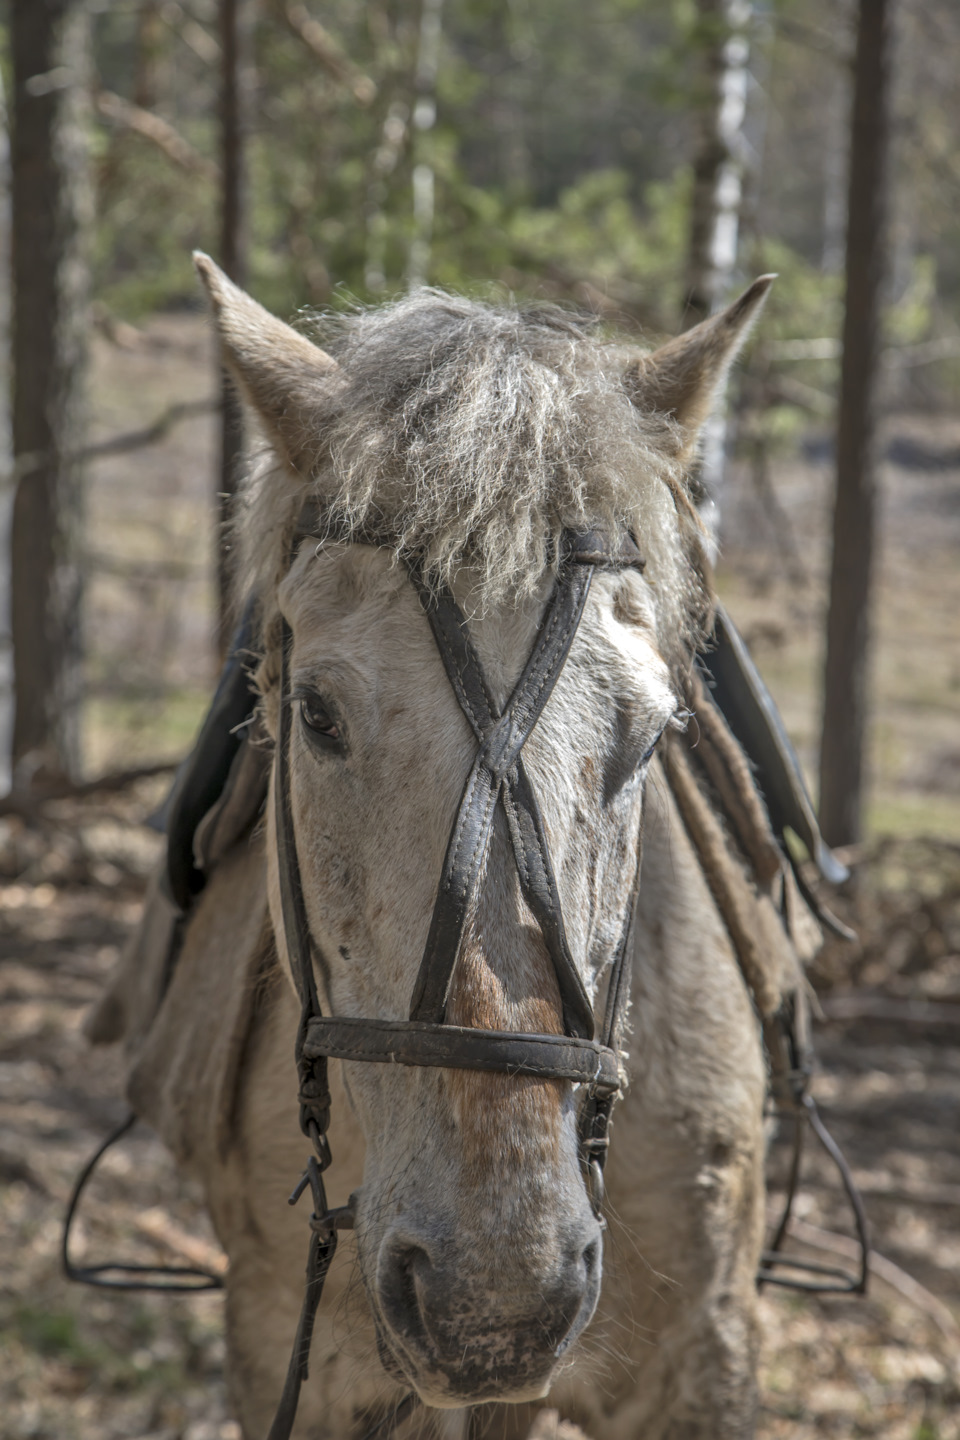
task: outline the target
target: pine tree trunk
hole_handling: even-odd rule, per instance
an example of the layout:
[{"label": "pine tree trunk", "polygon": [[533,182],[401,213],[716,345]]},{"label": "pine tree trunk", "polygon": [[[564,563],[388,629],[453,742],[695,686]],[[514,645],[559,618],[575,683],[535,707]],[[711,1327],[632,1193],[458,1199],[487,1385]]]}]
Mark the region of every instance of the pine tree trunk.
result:
[{"label": "pine tree trunk", "polygon": [[[220,38],[222,61],[220,106],[222,187],[221,192],[220,263],[225,272],[239,285],[246,282],[247,239],[245,147],[247,119],[247,54],[249,18],[247,0],[220,0]],[[230,642],[232,577],[229,542],[230,526],[244,452],[244,426],[241,400],[229,375],[222,371],[221,447],[217,509],[218,648],[222,659]]]},{"label": "pine tree trunk", "polygon": [[13,743],[14,783],[25,784],[33,777],[64,778],[78,771],[81,638],[78,547],[81,494],[78,465],[69,458],[80,442],[87,325],[87,272],[84,242],[90,216],[86,148],[89,21],[84,0],[20,0],[11,7],[11,45],[14,87],[12,141],[13,439],[15,456],[23,472],[14,498],[11,605],[16,695]]},{"label": "pine tree trunk", "polygon": [[849,174],[846,255],[846,290],[829,607],[827,626],[823,717],[820,757],[820,824],[828,844],[856,843],[862,836],[863,754],[867,712],[867,671],[876,492],[876,444],[882,292],[885,266],[886,174],[888,163],[892,0],[860,0],[855,70]]}]

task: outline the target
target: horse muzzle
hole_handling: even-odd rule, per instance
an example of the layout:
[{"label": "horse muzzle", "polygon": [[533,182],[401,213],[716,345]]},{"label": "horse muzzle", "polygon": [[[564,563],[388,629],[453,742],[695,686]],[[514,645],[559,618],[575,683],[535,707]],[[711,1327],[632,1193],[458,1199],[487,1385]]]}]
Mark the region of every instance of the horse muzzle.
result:
[{"label": "horse muzzle", "polygon": [[558,1362],[590,1321],[599,1296],[602,1253],[601,1229],[592,1218],[578,1225],[541,1270],[512,1273],[504,1258],[511,1248],[510,1235],[503,1235],[495,1260],[497,1275],[484,1274],[462,1240],[444,1243],[404,1229],[393,1229],[383,1238],[378,1254],[373,1297],[383,1360],[391,1374],[401,1373],[428,1404],[446,1406],[497,1400],[516,1403],[541,1397],[547,1390]]}]

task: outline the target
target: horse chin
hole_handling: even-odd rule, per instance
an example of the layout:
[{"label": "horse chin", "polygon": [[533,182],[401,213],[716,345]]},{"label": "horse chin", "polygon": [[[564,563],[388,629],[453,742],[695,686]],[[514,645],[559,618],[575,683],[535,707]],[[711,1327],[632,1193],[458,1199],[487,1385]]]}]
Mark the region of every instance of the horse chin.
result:
[{"label": "horse chin", "polygon": [[430,1382],[422,1382],[415,1387],[420,1398],[425,1406],[436,1409],[460,1409],[466,1406],[498,1403],[516,1405],[535,1402],[546,1398],[550,1389],[550,1380],[541,1384],[529,1385],[519,1389],[503,1389],[498,1382],[492,1382],[487,1388],[480,1390],[469,1389],[449,1391],[439,1391],[431,1388]]},{"label": "horse chin", "polygon": [[553,1369],[544,1377],[534,1380],[526,1379],[513,1386],[502,1377],[492,1374],[484,1384],[475,1374],[452,1377],[438,1373],[420,1373],[407,1357],[400,1357],[377,1319],[375,1325],[378,1354],[383,1368],[390,1378],[413,1389],[424,1405],[436,1409],[459,1409],[468,1404],[499,1403],[518,1404],[541,1400],[548,1394],[553,1376]]}]

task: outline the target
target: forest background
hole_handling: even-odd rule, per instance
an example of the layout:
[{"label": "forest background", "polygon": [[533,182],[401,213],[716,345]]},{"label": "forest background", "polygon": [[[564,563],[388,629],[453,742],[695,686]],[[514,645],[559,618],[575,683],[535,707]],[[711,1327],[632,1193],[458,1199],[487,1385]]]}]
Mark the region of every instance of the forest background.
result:
[{"label": "forest background", "polygon": [[[702,474],[719,543],[717,590],[753,649],[817,795],[842,367],[857,16],[891,11],[889,115],[875,396],[877,527],[853,525],[839,554],[875,538],[866,617],[866,786],[862,822],[842,850],[854,880],[829,901],[860,933],[858,945],[831,940],[812,972],[822,1010],[816,1092],[867,1196],[882,1273],[868,1302],[764,1301],[763,1437],[882,1436],[884,1440],[960,1440],[960,782],[960,5],[947,0],[463,0],[9,0],[0,7],[0,70],[11,126],[0,128],[0,262],[8,268],[12,226],[34,277],[16,297],[22,313],[51,270],[22,240],[45,201],[12,206],[7,138],[27,100],[63,107],[58,154],[62,388],[41,453],[21,441],[0,385],[0,560],[6,565],[13,501],[48,489],[56,544],[21,543],[13,558],[27,587],[47,568],[59,629],[50,753],[12,744],[14,672],[5,578],[0,597],[0,1219],[11,1264],[0,1285],[0,1411],[12,1437],[236,1440],[224,1403],[219,1302],[91,1298],[65,1291],[57,1260],[59,1215],[80,1160],[119,1117],[122,1061],[87,1050],[79,1023],[130,931],[162,838],[145,825],[192,741],[220,668],[225,496],[236,478],[237,422],[189,258],[206,249],[272,311],[309,328],[311,312],[386,300],[423,281],[487,298],[561,302],[650,346],[688,326],[764,272],[779,276],[731,387],[725,423],[711,433]],[[172,1179],[160,1142],[145,1136],[107,1165],[81,1241],[94,1253],[220,1261],[196,1196]],[[793,1234],[850,1262],[836,1177],[813,1160]],[[58,16],[60,51],[16,79],[13,21],[45,12]],[[7,356],[11,295],[0,289],[0,365]],[[21,644],[21,667],[42,658]]]},{"label": "forest background", "polygon": [[[380,300],[423,281],[475,294],[556,300],[588,311],[650,343],[687,326],[761,272],[779,274],[758,335],[733,384],[724,469],[713,456],[713,489],[729,477],[720,512],[722,583],[789,587],[787,632],[806,615],[804,657],[771,653],[774,689],[780,660],[805,672],[791,675],[783,701],[815,790],[829,517],[827,493],[792,496],[788,476],[797,457],[830,466],[840,368],[855,6],[830,0],[598,0],[587,13],[571,0],[335,1],[310,9],[294,0],[116,0],[84,6],[57,66],[30,84],[74,90],[72,209],[80,235],[72,257],[89,268],[88,296],[95,331],[86,397],[72,407],[70,447],[94,451],[85,478],[69,478],[63,544],[77,573],[59,588],[77,591],[73,670],[60,710],[77,712],[55,766],[79,774],[179,753],[186,744],[219,661],[210,584],[224,567],[217,493],[235,482],[209,453],[220,419],[192,421],[206,396],[220,403],[215,357],[152,367],[161,335],[202,346],[205,327],[189,252],[209,250],[269,308],[286,317]],[[956,144],[960,16],[949,0],[904,0],[896,9],[882,324],[882,412],[912,417],[888,450],[936,471],[950,458],[950,438],[919,418],[955,414],[960,381],[960,162]],[[960,810],[905,751],[915,736],[885,741],[884,717],[871,714],[868,828],[960,833]],[[166,450],[98,464],[104,442],[159,419]],[[119,475],[147,469],[139,527],[117,488]],[[779,653],[775,626],[759,633],[761,647]],[[707,253],[725,225],[720,261]],[[751,567],[737,549],[764,551]],[[162,504],[173,483],[181,500]],[[940,770],[960,771],[949,754]]]}]

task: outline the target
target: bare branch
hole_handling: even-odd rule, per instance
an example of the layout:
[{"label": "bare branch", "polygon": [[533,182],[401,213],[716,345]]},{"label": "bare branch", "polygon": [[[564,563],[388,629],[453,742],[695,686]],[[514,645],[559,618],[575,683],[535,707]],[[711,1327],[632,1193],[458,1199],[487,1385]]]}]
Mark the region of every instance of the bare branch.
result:
[{"label": "bare branch", "polygon": [[[929,1184],[915,1181],[903,1176],[898,1176],[891,1181],[868,1172],[854,1171],[854,1180],[861,1195],[902,1205],[936,1208],[946,1208],[960,1212],[960,1185],[947,1183],[939,1184]],[[835,1193],[835,1181],[809,1174],[804,1176],[804,1188],[817,1189]]]},{"label": "bare branch", "polygon": [[155,1207],[135,1217],[134,1224],[144,1235],[178,1255],[188,1260],[191,1265],[200,1266],[219,1275],[225,1274],[228,1266],[227,1257],[221,1249],[200,1237],[191,1234],[178,1225],[161,1207]]},{"label": "bare branch", "polygon": [[888,347],[882,354],[883,362],[889,365],[917,366],[960,357],[960,336],[944,336],[924,342],[896,347]]},{"label": "bare branch", "polygon": [[83,557],[86,571],[107,574],[144,583],[166,583],[172,580],[203,582],[208,578],[209,566],[183,559],[153,559],[120,557],[100,551],[87,551]]},{"label": "bare branch", "polygon": [[176,0],[166,0],[160,11],[161,18],[179,39],[187,44],[202,61],[211,66],[217,65],[220,58],[220,46],[216,39],[193,18],[187,14]]},{"label": "bare branch", "polygon": [[369,106],[375,98],[377,93],[377,84],[346,57],[338,43],[318,20],[311,16],[305,5],[294,0],[278,0],[277,10],[290,31],[301,40],[333,79],[350,90],[358,104]]},{"label": "bare branch", "polygon": [[108,439],[82,447],[77,453],[78,460],[88,460],[124,453],[158,443],[163,440],[174,426],[185,419],[216,412],[220,407],[220,398],[218,396],[195,401],[178,402],[171,405],[152,422],[142,429],[121,433]]},{"label": "bare branch", "polygon": [[[888,346],[882,352],[883,363],[890,366],[915,366],[960,357],[960,336],[944,336],[920,343]],[[777,361],[832,360],[841,358],[842,352],[839,338],[822,337],[818,338],[772,342],[769,350]]]},{"label": "bare branch", "polygon": [[829,1020],[844,1021],[873,1020],[925,1027],[956,1027],[960,1032],[960,1004],[926,999],[900,999],[864,992],[854,992],[821,997],[820,1004],[824,1017]]},{"label": "bare branch", "polygon": [[101,90],[96,93],[95,101],[98,112],[105,118],[134,132],[151,141],[172,161],[183,169],[209,180],[216,180],[219,173],[217,165],[199,152],[169,123],[151,111],[143,109],[111,91]]},{"label": "bare branch", "polygon": [[[178,423],[192,417],[216,412],[220,407],[220,397],[212,397],[201,400],[174,403],[144,428],[119,434],[102,441],[86,445],[71,453],[67,458],[72,461],[87,461],[129,452],[161,442]],[[12,469],[0,475],[0,490],[42,469],[47,459],[45,452],[33,451],[17,455]]]},{"label": "bare branch", "polygon": [[16,788],[0,800],[0,817],[11,815],[30,817],[45,803],[66,799],[81,799],[94,794],[120,792],[141,780],[169,773],[177,768],[180,760],[167,760],[107,773],[91,780],[78,782],[61,781],[35,784],[29,787]]}]

